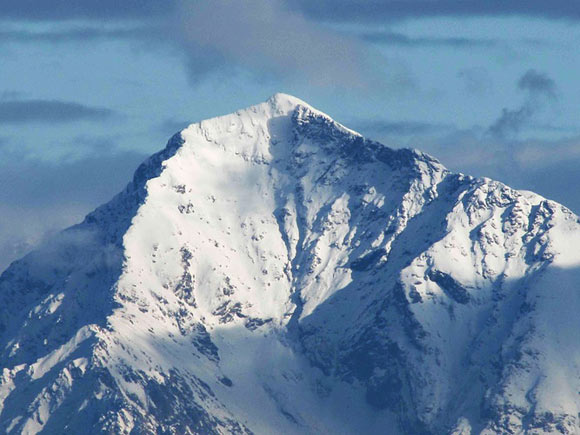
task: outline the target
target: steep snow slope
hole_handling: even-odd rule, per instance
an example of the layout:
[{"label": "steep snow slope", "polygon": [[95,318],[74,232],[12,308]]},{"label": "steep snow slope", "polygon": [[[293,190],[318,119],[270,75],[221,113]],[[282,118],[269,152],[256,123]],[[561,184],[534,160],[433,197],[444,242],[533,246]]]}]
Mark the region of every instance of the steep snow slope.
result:
[{"label": "steep snow slope", "polygon": [[580,223],[565,207],[531,193],[516,191],[494,181],[453,174],[432,158],[415,150],[393,150],[360,136],[294,97],[278,94],[266,102],[229,115],[194,124],[172,138],[165,149],[144,162],[125,191],[36,252],[13,264],[0,278],[0,430],[10,433],[95,433],[423,433],[580,432],[580,321],[577,313],[580,308]]}]

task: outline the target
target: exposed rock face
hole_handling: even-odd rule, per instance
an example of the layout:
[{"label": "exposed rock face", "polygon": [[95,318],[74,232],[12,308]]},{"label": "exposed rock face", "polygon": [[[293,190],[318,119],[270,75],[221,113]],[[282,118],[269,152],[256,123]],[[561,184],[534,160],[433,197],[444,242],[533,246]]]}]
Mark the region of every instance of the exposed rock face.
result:
[{"label": "exposed rock face", "polygon": [[293,97],[278,94],[266,102],[229,115],[194,124],[172,138],[166,148],[143,164],[125,191],[37,251],[12,264],[0,278],[0,431],[10,433],[387,433],[576,433],[580,431],[580,226],[578,218],[563,206],[531,193],[514,190],[498,182],[450,173],[436,160],[415,150],[393,150],[362,137]]}]

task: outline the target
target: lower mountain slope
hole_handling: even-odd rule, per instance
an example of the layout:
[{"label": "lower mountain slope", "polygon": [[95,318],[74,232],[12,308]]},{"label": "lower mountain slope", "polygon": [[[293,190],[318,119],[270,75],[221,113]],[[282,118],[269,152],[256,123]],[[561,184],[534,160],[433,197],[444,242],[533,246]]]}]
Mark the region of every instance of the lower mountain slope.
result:
[{"label": "lower mountain slope", "polygon": [[266,102],[226,116],[196,123],[171,138],[166,148],[143,163],[124,192],[34,252],[12,264],[0,278],[0,431],[8,433],[487,433],[577,433],[580,429],[580,228],[579,219],[565,207],[529,192],[517,191],[495,181],[450,173],[436,160],[415,150],[393,150],[362,137],[292,96],[277,94]]}]

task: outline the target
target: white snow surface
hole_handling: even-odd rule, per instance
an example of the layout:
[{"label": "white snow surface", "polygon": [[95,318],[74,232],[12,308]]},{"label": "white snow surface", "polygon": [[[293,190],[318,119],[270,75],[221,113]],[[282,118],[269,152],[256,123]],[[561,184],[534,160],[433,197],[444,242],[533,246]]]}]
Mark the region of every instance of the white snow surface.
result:
[{"label": "white snow surface", "polygon": [[434,158],[415,150],[394,150],[365,138],[294,97],[278,93],[264,103],[224,116],[193,124],[172,138],[166,148],[146,161],[123,192],[35,252],[12,264],[0,278],[0,431],[4,433],[322,433],[331,434],[390,433],[580,433],[580,219],[564,207],[531,192],[514,190],[500,183],[449,172]]}]

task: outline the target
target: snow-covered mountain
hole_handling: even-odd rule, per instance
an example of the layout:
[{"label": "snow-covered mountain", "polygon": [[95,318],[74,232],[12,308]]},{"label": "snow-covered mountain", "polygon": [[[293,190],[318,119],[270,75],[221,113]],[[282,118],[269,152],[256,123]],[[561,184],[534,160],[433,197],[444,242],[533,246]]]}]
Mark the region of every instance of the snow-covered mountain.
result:
[{"label": "snow-covered mountain", "polygon": [[580,219],[563,206],[532,193],[514,190],[498,182],[451,173],[432,157],[410,149],[393,150],[359,135],[294,97],[278,94],[266,102],[235,113],[194,124],[171,138],[166,148],[143,163],[126,190],[33,253],[12,264],[0,278],[0,433],[285,433],[409,433],[580,433]]}]

